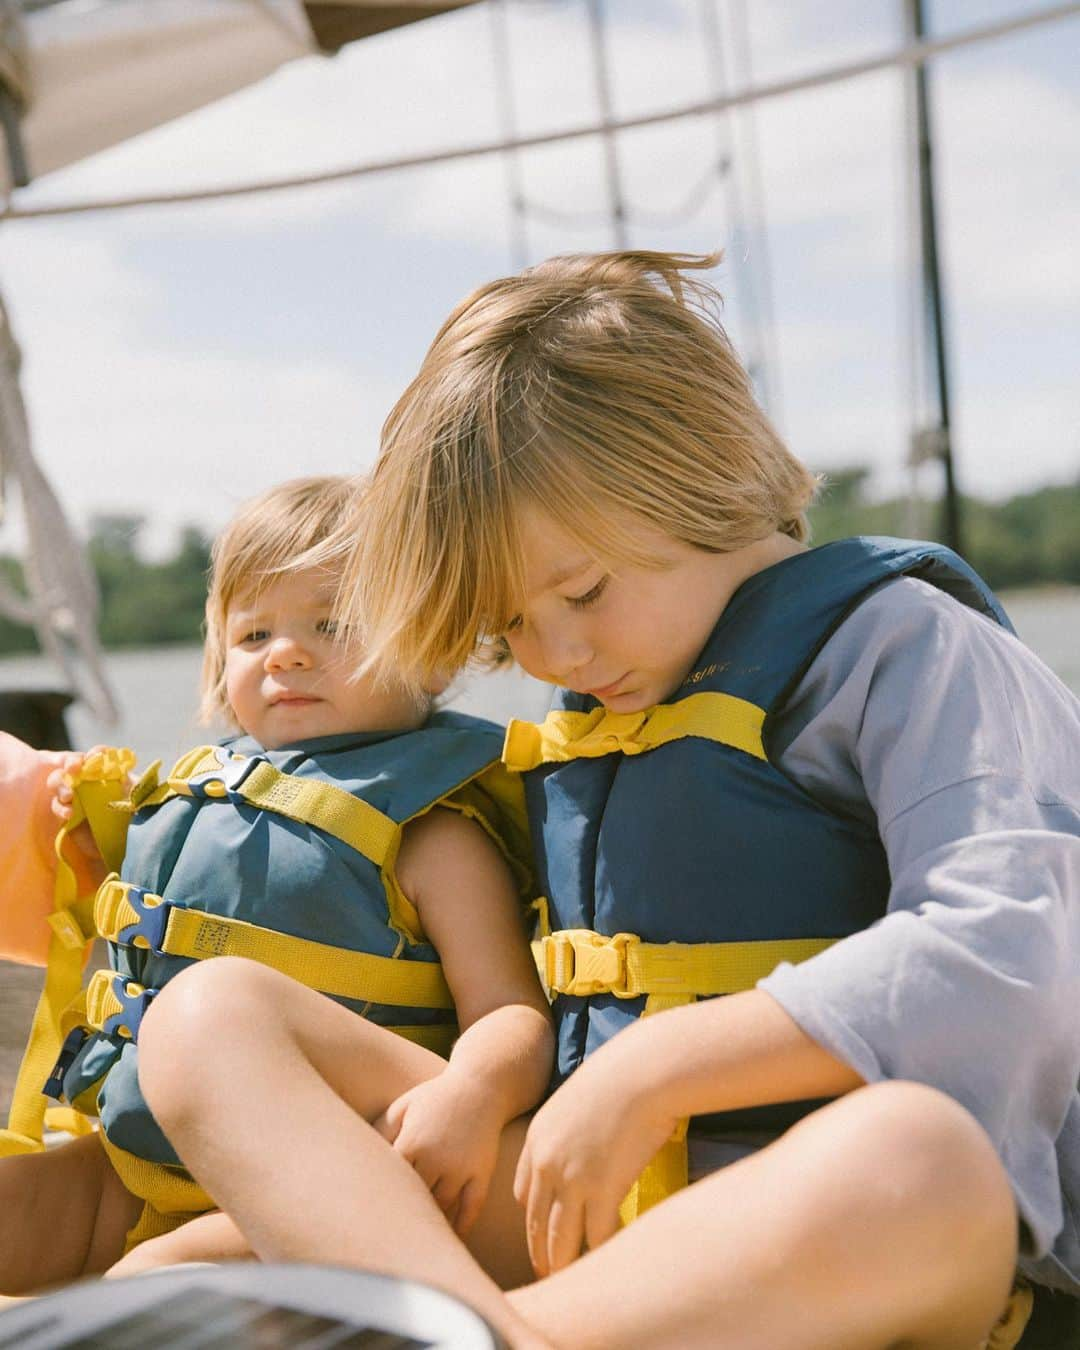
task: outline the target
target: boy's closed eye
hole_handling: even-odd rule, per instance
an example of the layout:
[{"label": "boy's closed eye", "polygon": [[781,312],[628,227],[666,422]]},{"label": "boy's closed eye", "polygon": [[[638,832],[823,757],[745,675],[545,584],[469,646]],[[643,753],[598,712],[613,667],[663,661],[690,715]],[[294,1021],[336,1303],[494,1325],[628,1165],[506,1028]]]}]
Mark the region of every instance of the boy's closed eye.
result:
[{"label": "boy's closed eye", "polygon": [[610,577],[605,575],[583,594],[576,596],[567,596],[566,599],[571,606],[578,609],[584,609],[597,602],[606,590]]}]

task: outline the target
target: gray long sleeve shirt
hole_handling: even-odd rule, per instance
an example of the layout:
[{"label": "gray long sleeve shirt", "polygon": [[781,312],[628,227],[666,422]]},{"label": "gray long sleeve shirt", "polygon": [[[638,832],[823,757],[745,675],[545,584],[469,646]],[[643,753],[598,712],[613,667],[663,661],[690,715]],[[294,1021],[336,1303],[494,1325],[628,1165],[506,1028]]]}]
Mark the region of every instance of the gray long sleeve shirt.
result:
[{"label": "gray long sleeve shirt", "polygon": [[886,850],[892,882],[886,917],[799,966],[782,965],[760,984],[810,1036],[872,1082],[906,1078],[939,1087],[970,1110],[992,1138],[1010,1178],[1026,1230],[1022,1266],[1041,1283],[1080,1292],[1080,704],[1020,641],[922,581],[901,578],[873,594],[843,623],[815,659],[784,713],[774,743],[780,767],[823,802],[876,824]]}]

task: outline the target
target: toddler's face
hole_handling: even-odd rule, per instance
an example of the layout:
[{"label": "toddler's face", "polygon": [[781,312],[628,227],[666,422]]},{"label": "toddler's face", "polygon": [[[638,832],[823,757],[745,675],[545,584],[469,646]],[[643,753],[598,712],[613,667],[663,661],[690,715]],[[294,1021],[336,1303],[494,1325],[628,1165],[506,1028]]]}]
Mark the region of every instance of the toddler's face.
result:
[{"label": "toddler's face", "polygon": [[673,694],[685,680],[731,595],[747,574],[740,562],[740,553],[708,554],[637,520],[633,525],[637,534],[665,565],[658,567],[608,564],[589,554],[549,516],[528,505],[521,510],[519,523],[526,566],[526,596],[520,616],[504,635],[515,659],[527,672],[544,681],[594,696],[616,713],[643,711]]},{"label": "toddler's face", "polygon": [[226,616],[225,676],[227,696],[237,722],[267,750],[329,734],[412,728],[423,722],[426,711],[404,688],[386,686],[372,675],[350,680],[355,664],[355,650],[347,653],[337,639],[333,608],[336,580],[313,568],[279,576],[252,593],[235,596]]}]

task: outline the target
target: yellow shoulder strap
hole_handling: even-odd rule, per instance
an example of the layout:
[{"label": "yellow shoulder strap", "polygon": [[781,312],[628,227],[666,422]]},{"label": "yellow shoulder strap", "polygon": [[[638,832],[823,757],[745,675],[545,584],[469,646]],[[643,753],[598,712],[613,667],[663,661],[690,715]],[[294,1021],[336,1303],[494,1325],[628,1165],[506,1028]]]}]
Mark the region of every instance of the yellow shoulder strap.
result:
[{"label": "yellow shoulder strap", "polygon": [[765,710],[736,696],[714,692],[700,692],[672,704],[660,704],[641,712],[618,714],[601,707],[587,712],[552,711],[542,724],[513,720],[508,725],[502,761],[511,769],[524,772],[544,763],[561,762],[581,757],[596,757],[618,752],[632,756],[685,737],[705,738],[737,748],[759,759],[766,759],[762,738]]},{"label": "yellow shoulder strap", "polygon": [[[72,815],[56,835],[57,864],[53,911],[48,920],[52,929],[43,988],[33,1018],[27,1046],[16,1080],[7,1129],[0,1131],[0,1156],[41,1150],[48,1099],[41,1092],[59,1056],[63,1039],[62,1020],[65,1011],[79,993],[83,968],[90,944],[96,935],[93,922],[93,896],[84,894],[78,871],[72,864],[69,834],[87,820],[105,862],[117,864],[122,856],[127,824],[126,816],[109,808],[126,797],[128,776],[135,760],[132,751],[108,749],[87,757],[72,782],[74,793]],[[60,1127],[71,1122],[66,1114],[51,1118]]]},{"label": "yellow shoulder strap", "polygon": [[396,848],[401,827],[391,818],[347,791],[324,781],[286,774],[265,761],[234,754],[225,747],[201,746],[181,757],[163,784],[141,794],[137,806],[155,806],[175,796],[205,796],[215,800],[231,796],[263,810],[274,812],[338,838],[381,868]]}]

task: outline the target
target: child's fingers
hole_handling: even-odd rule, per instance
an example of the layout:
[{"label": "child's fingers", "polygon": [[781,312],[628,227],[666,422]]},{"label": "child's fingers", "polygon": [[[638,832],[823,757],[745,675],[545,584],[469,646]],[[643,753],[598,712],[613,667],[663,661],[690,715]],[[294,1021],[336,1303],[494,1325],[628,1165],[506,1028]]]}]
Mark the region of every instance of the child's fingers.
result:
[{"label": "child's fingers", "polygon": [[517,1203],[522,1207],[526,1207],[530,1191],[532,1167],[527,1136],[525,1143],[519,1156],[512,1187],[512,1193]]},{"label": "child's fingers", "polygon": [[550,1273],[547,1236],[548,1228],[548,1218],[552,1200],[552,1189],[544,1183],[538,1175],[534,1174],[531,1179],[526,1204],[526,1238],[531,1262],[538,1277],[542,1278]]},{"label": "child's fingers", "polygon": [[613,1208],[595,1203],[586,1206],[584,1217],[584,1235],[586,1246],[593,1251],[616,1233],[620,1226],[619,1214],[617,1206]]},{"label": "child's fingers", "polygon": [[582,1198],[572,1193],[563,1192],[551,1205],[548,1216],[547,1233],[548,1270],[553,1273],[567,1266],[581,1254],[584,1240],[585,1222],[585,1208]]},{"label": "child's fingers", "polygon": [[462,1189],[456,1218],[453,1223],[454,1229],[459,1237],[464,1237],[475,1223],[483,1207],[487,1192],[487,1186],[481,1184],[478,1178],[472,1178]]},{"label": "child's fingers", "polygon": [[65,822],[71,817],[72,811],[70,803],[70,799],[66,802],[61,800],[58,795],[51,798],[50,803],[50,810],[61,822]]},{"label": "child's fingers", "polygon": [[460,1184],[456,1181],[441,1177],[431,1189],[433,1197],[452,1227],[456,1228],[461,1203],[462,1191]]}]

